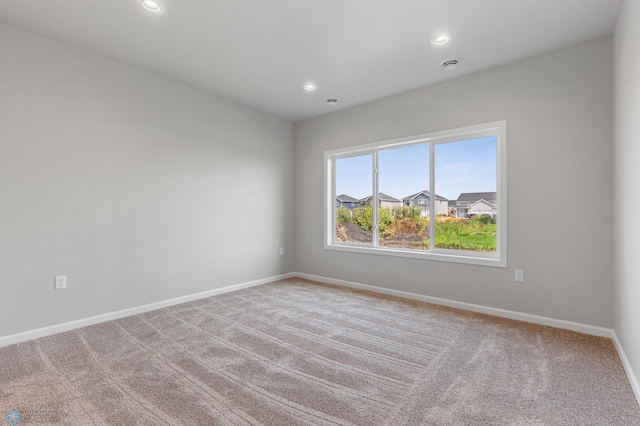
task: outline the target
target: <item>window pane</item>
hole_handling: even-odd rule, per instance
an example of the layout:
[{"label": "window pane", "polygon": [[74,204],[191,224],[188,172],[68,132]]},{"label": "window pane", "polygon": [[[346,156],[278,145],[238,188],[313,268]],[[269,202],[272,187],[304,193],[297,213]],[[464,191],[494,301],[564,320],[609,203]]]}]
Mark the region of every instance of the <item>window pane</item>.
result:
[{"label": "window pane", "polygon": [[327,201],[325,214],[328,219],[325,248],[347,251],[453,262],[502,267],[506,267],[506,196],[504,192],[506,186],[505,121],[488,123],[415,136],[398,141],[389,140],[325,152],[327,176]]},{"label": "window pane", "polygon": [[366,205],[366,200],[371,198],[373,185],[373,154],[339,158],[335,160],[335,191],[336,221],[335,226],[336,230],[335,238],[336,242],[373,244],[373,212],[370,204]]},{"label": "window pane", "polygon": [[387,247],[420,250],[429,249],[429,211],[430,207],[429,180],[429,144],[421,144],[384,150],[380,150],[378,154],[378,167],[379,207],[378,217],[379,229],[379,245]]},{"label": "window pane", "polygon": [[497,137],[492,136],[434,145],[436,194],[450,200],[447,214],[437,214],[435,230],[435,247],[440,248],[495,253],[497,242],[497,177]]}]

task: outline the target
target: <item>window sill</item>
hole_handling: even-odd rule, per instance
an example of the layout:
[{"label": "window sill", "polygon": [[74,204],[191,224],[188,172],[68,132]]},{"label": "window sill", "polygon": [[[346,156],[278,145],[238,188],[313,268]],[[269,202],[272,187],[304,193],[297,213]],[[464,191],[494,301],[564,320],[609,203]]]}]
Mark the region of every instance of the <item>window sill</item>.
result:
[{"label": "window sill", "polygon": [[506,257],[499,258],[495,255],[486,255],[476,252],[454,251],[453,250],[430,252],[429,251],[421,252],[413,250],[379,247],[373,247],[364,245],[342,244],[325,244],[325,249],[332,250],[356,253],[410,258],[434,261],[441,261],[475,265],[506,268]]}]

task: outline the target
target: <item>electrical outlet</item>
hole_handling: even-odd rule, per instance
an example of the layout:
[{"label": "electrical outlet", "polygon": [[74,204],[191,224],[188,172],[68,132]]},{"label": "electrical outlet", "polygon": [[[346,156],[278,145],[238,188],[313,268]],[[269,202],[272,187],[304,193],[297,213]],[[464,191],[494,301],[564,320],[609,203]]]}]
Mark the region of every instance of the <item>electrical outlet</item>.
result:
[{"label": "electrical outlet", "polygon": [[284,248],[280,248],[280,255],[283,256],[284,254]]},{"label": "electrical outlet", "polygon": [[515,272],[515,281],[522,282],[524,282],[524,271],[522,270],[516,269]]},{"label": "electrical outlet", "polygon": [[54,288],[55,290],[64,289],[66,288],[66,284],[67,276],[65,275],[61,276],[55,276],[54,284]]}]

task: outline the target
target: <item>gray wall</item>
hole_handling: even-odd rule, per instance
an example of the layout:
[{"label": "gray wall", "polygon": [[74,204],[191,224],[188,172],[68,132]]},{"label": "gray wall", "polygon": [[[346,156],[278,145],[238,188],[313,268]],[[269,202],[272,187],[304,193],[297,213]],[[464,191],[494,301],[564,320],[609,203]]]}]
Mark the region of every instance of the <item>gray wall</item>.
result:
[{"label": "gray wall", "polygon": [[[288,122],[6,25],[0,25],[0,264],[3,306],[0,310],[0,336],[293,271],[293,174],[293,126]],[[68,290],[53,292],[54,275],[68,275]],[[252,198],[252,207],[234,206],[234,201]],[[285,247],[285,256],[279,256],[279,247]]]},{"label": "gray wall", "polygon": [[[612,63],[612,39],[606,38],[553,52],[332,114],[298,123],[295,127],[296,205],[305,207],[297,211],[296,232],[297,269],[301,272],[515,311],[610,328],[612,324],[612,234]],[[507,119],[508,191],[508,269],[325,250],[323,246],[323,151],[332,149],[498,120]],[[514,282],[514,268],[525,269],[525,284]],[[581,202],[595,197],[600,201],[584,210]],[[542,215],[537,208],[542,202],[551,208]]]},{"label": "gray wall", "polygon": [[640,373],[640,273],[638,266],[640,255],[640,222],[637,217],[640,210],[640,33],[640,0],[625,0],[620,16],[614,39],[614,118],[614,225],[614,328],[623,346],[628,359],[637,378]]},{"label": "gray wall", "polygon": [[[612,327],[612,210],[612,41],[605,38],[296,124],[294,141],[291,123],[24,31],[0,24],[0,236],[0,259],[4,304],[0,314],[0,336],[297,270],[302,272],[606,327]],[[323,250],[323,154],[325,150],[503,119],[508,120],[509,264],[505,269]],[[617,74],[618,113],[617,130],[617,212],[630,203],[637,149],[630,141],[639,131],[630,117],[638,115],[637,73],[622,69]],[[616,328],[640,370],[640,346],[631,331],[640,321],[626,300],[639,297],[631,286],[634,236],[624,236],[633,222],[616,228],[616,250],[628,256],[617,256]],[[639,61],[631,46],[639,40],[629,23],[616,37],[617,63]],[[53,275],[69,275],[68,290],[53,292]],[[579,200],[592,199],[595,193],[602,203],[581,211]],[[547,216],[534,210],[542,201],[556,208]],[[525,284],[512,281],[515,267],[526,271]],[[233,207],[233,199],[254,199],[251,208]],[[285,247],[285,257],[279,256],[278,247]],[[616,215],[621,225],[628,217]]]}]

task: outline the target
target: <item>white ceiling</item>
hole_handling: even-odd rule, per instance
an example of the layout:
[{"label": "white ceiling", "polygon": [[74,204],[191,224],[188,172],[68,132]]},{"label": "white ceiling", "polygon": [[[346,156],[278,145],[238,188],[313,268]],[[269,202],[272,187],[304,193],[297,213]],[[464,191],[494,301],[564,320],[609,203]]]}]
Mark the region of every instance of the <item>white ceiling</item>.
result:
[{"label": "white ceiling", "polygon": [[[29,30],[277,115],[295,121],[353,106],[558,48],[612,34],[623,0],[160,0],[166,9],[163,15],[151,15],[140,7],[137,0],[0,0],[0,21]],[[448,45],[435,47],[429,43],[432,38],[443,31],[454,37]],[[457,58],[461,63],[456,70],[446,71],[441,68],[442,61]],[[308,81],[316,82],[319,90],[307,93],[301,87]],[[338,105],[328,106],[326,98],[339,98]]]}]

